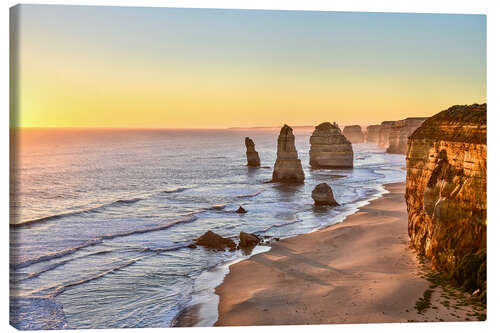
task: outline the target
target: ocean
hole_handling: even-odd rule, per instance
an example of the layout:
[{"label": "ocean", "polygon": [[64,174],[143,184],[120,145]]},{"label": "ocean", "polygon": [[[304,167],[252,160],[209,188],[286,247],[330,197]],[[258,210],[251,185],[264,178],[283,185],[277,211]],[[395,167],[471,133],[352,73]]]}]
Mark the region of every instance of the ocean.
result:
[{"label": "ocean", "polygon": [[[354,144],[354,168],[349,170],[310,170],[308,154],[310,130],[295,131],[296,145],[306,177],[304,185],[285,185],[269,183],[276,154],[278,130],[143,130],[91,129],[25,129],[17,131],[11,156],[10,277],[10,323],[18,329],[169,327],[180,312],[188,306],[201,304],[199,325],[210,326],[217,320],[217,300],[214,289],[223,279],[230,264],[249,256],[239,250],[218,252],[199,247],[195,249],[185,247],[208,230],[236,240],[241,230],[268,238],[280,238],[307,233],[339,222],[385,192],[383,184],[405,181],[405,155],[386,154],[383,149],[372,143]],[[315,208],[311,196],[314,186],[323,182],[329,183],[340,206],[333,208]],[[244,139],[247,135],[253,139],[261,159],[262,168],[247,168]],[[240,205],[249,211],[246,215],[234,212]],[[257,246],[253,253],[269,250],[268,246]]]}]

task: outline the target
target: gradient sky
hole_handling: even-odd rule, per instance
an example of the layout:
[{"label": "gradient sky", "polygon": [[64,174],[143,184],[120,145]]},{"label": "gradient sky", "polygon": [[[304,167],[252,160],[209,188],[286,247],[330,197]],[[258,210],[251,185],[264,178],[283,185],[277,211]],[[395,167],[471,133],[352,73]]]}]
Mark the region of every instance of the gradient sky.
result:
[{"label": "gradient sky", "polygon": [[238,126],[314,125],[324,121],[336,121],[342,124],[369,124],[415,116],[430,116],[452,105],[486,102],[486,15],[411,14],[193,9],[32,5],[20,5],[13,10],[20,10],[19,55],[19,117],[12,117],[11,126],[34,127],[101,127],[220,128]]}]

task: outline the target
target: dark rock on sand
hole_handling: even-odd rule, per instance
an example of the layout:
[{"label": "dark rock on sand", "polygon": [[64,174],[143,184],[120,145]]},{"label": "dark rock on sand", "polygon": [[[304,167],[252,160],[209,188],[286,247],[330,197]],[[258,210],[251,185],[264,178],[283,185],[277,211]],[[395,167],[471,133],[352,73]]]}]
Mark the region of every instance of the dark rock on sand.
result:
[{"label": "dark rock on sand", "polygon": [[242,233],[241,231],[239,236],[240,240],[239,247],[242,248],[252,248],[259,244],[262,240],[256,235],[243,232]]},{"label": "dark rock on sand", "polygon": [[312,197],[316,205],[321,206],[319,205],[338,206],[340,205],[335,201],[331,187],[327,184],[326,183],[322,183],[318,185],[317,185],[312,192]]},{"label": "dark rock on sand", "polygon": [[229,238],[225,238],[211,231],[207,231],[207,232],[197,239],[196,240],[196,245],[205,246],[205,247],[217,250],[225,250],[227,247],[231,250],[235,250],[236,246],[235,242]]}]

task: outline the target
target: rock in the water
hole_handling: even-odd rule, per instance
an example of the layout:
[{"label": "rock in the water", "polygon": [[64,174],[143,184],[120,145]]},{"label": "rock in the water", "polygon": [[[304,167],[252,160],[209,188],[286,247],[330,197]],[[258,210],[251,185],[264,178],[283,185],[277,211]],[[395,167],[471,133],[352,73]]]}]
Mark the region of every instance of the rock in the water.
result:
[{"label": "rock in the water", "polygon": [[376,143],[378,143],[379,139],[379,135],[381,127],[381,125],[368,125],[366,129],[366,141]]},{"label": "rock in the water", "polygon": [[260,165],[260,158],[257,151],[255,149],[255,145],[253,141],[253,140],[246,136],[245,141],[246,148],[247,164],[248,166],[259,167]]},{"label": "rock in the water", "polygon": [[343,130],[343,135],[352,143],[363,143],[364,141],[364,135],[362,131],[361,126],[357,125],[351,125],[349,126],[345,126]]},{"label": "rock in the water", "polygon": [[277,158],[274,167],[272,179],[273,182],[296,183],[303,183],[305,178],[300,159],[298,159],[298,155],[295,146],[295,139],[292,128],[287,125],[284,125],[281,130],[278,138],[277,149]]},{"label": "rock in the water", "polygon": [[242,214],[247,213],[247,209],[246,211],[241,205],[236,211],[236,213],[238,213]]},{"label": "rock in the water", "polygon": [[205,246],[205,247],[217,250],[224,250],[227,248],[231,250],[235,250],[236,246],[235,242],[229,238],[225,238],[211,231],[207,231],[207,232],[197,239],[195,243],[197,245]]},{"label": "rock in the water", "polygon": [[[486,255],[487,169],[487,141],[486,104],[479,105],[475,104],[466,106],[454,106],[429,118],[409,137],[407,154],[406,199],[408,214],[408,229],[410,240],[417,251],[431,260],[433,267],[448,274],[456,276],[467,270],[474,272],[465,276],[471,290],[486,288],[486,277],[477,273],[486,271]],[[457,279],[459,283],[465,282]]]},{"label": "rock in the water", "polygon": [[310,138],[310,143],[311,147],[309,152],[311,168],[353,168],[353,154],[352,145],[342,133],[340,129],[336,123],[325,122],[315,127],[315,130]]},{"label": "rock in the water", "polygon": [[378,144],[380,147],[387,148],[389,145],[389,136],[391,132],[392,128],[393,124],[394,126],[395,121],[383,121],[380,126]]},{"label": "rock in the water", "polygon": [[403,120],[397,121],[392,125],[391,130],[389,134],[389,146],[386,151],[387,153],[402,154],[406,154],[408,138],[428,117],[421,117],[419,118],[407,118]]},{"label": "rock in the water", "polygon": [[252,248],[259,244],[262,240],[256,235],[243,232],[240,232],[239,239],[240,237],[240,242],[239,244],[240,248]]},{"label": "rock in the water", "polygon": [[339,204],[335,201],[331,187],[328,184],[324,183],[320,183],[322,184],[317,185],[312,192],[312,197],[315,203],[315,205],[320,205],[339,206]]}]

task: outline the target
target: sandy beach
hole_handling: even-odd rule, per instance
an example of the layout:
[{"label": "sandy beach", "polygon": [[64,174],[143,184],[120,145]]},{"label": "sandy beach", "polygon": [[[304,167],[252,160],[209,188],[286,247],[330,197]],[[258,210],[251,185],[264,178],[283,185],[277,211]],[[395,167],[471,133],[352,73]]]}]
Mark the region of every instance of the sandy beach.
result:
[{"label": "sandy beach", "polygon": [[[274,244],[271,250],[230,266],[230,272],[221,285],[216,288],[216,292],[220,297],[218,326],[365,323],[424,321],[447,321],[478,320],[469,314],[474,311],[471,305],[460,305],[457,300],[448,297],[441,286],[434,287],[429,308],[419,315],[415,307],[416,302],[431,285],[422,275],[429,269],[417,260],[416,254],[409,246],[406,205],[404,197],[405,182],[385,186],[390,192],[364,207],[341,223],[315,232],[282,240]],[[442,302],[443,295],[448,301]]]}]

